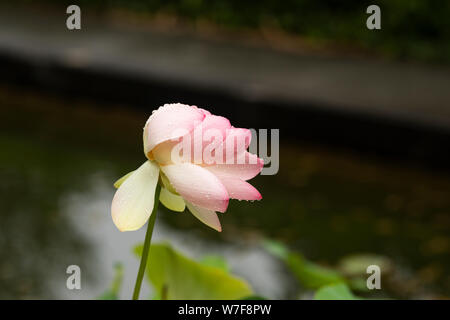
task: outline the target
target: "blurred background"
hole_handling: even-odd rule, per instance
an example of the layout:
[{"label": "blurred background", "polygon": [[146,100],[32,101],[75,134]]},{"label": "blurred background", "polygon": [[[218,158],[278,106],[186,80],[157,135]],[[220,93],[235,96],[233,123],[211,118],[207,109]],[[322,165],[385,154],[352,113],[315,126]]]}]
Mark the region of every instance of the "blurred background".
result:
[{"label": "blurred background", "polygon": [[[450,286],[450,2],[417,0],[376,1],[296,0],[285,1],[185,0],[24,1],[0,2],[0,207],[0,299],[91,299],[101,294],[113,278],[113,263],[122,262],[125,268],[122,298],[129,299],[139,263],[130,248],[143,241],[145,230],[120,234],[110,219],[110,204],[114,193],[113,182],[145,161],[142,151],[142,129],[152,110],[165,103],[176,102],[197,105],[229,118],[235,127],[280,129],[280,169],[277,175],[256,177],[252,182],[264,196],[262,201],[251,203],[232,201],[226,214],[222,215],[223,233],[210,230],[186,212],[177,214],[161,208],[153,241],[164,240],[194,259],[209,254],[225,256],[234,273],[248,280],[256,293],[275,299],[311,298],[309,291],[296,284],[284,265],[260,246],[260,239],[276,239],[320,266],[339,268],[351,257],[374,257],[384,262],[382,289],[373,296],[412,299],[449,298]],[[66,289],[66,268],[73,263],[82,269],[82,291]],[[81,6],[81,30],[66,29],[66,7],[72,3]],[[381,30],[366,29],[366,8],[372,3],[381,6]]]}]

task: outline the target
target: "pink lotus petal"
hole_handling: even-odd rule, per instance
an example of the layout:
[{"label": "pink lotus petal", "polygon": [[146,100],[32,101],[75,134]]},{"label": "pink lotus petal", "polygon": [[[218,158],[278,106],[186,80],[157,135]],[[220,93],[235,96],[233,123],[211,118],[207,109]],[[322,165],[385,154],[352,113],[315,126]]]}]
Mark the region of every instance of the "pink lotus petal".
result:
[{"label": "pink lotus petal", "polygon": [[237,163],[237,158],[247,150],[251,141],[251,137],[252,137],[250,129],[238,128],[232,128],[227,132],[227,136],[223,144],[223,151],[224,159],[223,163],[229,164],[233,164]]},{"label": "pink lotus petal", "polygon": [[176,104],[166,104],[155,111],[153,113],[148,120],[144,129],[144,151],[146,155],[156,146],[162,142],[181,137],[193,130],[195,126],[199,124],[206,116],[203,111],[196,107],[178,103]]},{"label": "pink lotus petal", "polygon": [[237,163],[237,159],[241,157],[245,153],[248,148],[252,138],[251,131],[248,129],[230,127],[232,128],[227,129],[225,133],[226,137],[225,137],[223,142],[214,148],[213,157],[212,155],[213,161],[204,161],[205,164],[230,164]]},{"label": "pink lotus petal", "polygon": [[189,163],[180,163],[182,164],[177,164],[162,166],[161,169],[167,177],[174,188],[186,201],[190,202],[196,206],[211,210],[222,212],[225,212],[227,208],[229,200],[229,196],[225,188],[218,177],[203,167]]},{"label": "pink lotus petal", "polygon": [[207,110],[200,108],[198,109],[200,110],[205,114],[203,115],[207,116],[212,114]]},{"label": "pink lotus petal", "polygon": [[220,178],[225,177],[237,178],[243,180],[248,180],[254,177],[261,172],[264,165],[263,160],[255,155],[248,152],[245,152],[242,156],[244,160],[242,164],[218,164],[210,166],[205,166],[205,168],[213,173]]},{"label": "pink lotus petal", "polygon": [[[221,145],[226,136],[228,130],[231,126],[229,120],[223,117],[211,115],[207,115],[203,121],[199,124],[189,133],[179,138],[174,141],[170,140],[159,144],[152,150],[152,154],[155,160],[159,163],[163,165],[186,162],[201,164],[203,163],[204,155],[204,150],[214,149]],[[179,150],[183,150],[177,154],[172,154],[172,150],[178,152]],[[180,148],[176,147],[180,143]],[[208,157],[209,153],[205,156]]]},{"label": "pink lotus petal", "polygon": [[[221,134],[223,138],[222,140],[226,139],[227,134],[231,127],[230,121],[226,118],[220,116],[210,115],[205,117],[204,121],[200,124],[203,134],[204,141],[206,138],[204,137],[208,134],[208,130],[218,130]],[[209,142],[210,141],[205,141],[204,144]]]},{"label": "pink lotus petal", "polygon": [[220,180],[226,188],[229,195],[231,199],[246,200],[261,200],[262,197],[258,190],[248,183],[247,182],[237,178],[225,177],[221,177]]},{"label": "pink lotus petal", "polygon": [[[194,128],[194,130],[190,133],[188,138],[191,143],[191,156],[190,158],[192,163],[200,164],[205,161],[205,150],[214,150],[222,144],[227,135],[227,132],[231,127],[229,120],[223,117],[212,115],[207,115],[203,122]],[[183,137],[184,140],[187,137]]]},{"label": "pink lotus petal", "polygon": [[215,211],[202,208],[196,206],[186,201],[186,205],[191,213],[198,219],[203,223],[212,228],[220,232],[222,231],[221,225],[217,215]]},{"label": "pink lotus petal", "polygon": [[[236,128],[232,127],[232,128],[228,130],[226,140],[236,139],[234,140],[241,139],[241,141],[243,141],[245,149],[246,150],[249,146],[251,142],[252,135],[250,130],[245,128]],[[225,142],[229,142],[231,141],[227,141]]]},{"label": "pink lotus petal", "polygon": [[[160,144],[153,149],[152,153],[154,157],[162,165],[187,162],[198,164],[203,164],[205,157],[209,159],[211,152],[206,153],[203,151],[213,150],[221,145],[226,136],[228,130],[231,126],[229,120],[223,117],[211,115],[207,115],[203,121],[194,128],[191,132],[175,141],[167,141]],[[182,150],[177,156],[176,154],[172,155],[172,150],[177,151],[180,149],[172,149],[179,144],[182,144]],[[210,163],[214,163],[212,159]]]}]

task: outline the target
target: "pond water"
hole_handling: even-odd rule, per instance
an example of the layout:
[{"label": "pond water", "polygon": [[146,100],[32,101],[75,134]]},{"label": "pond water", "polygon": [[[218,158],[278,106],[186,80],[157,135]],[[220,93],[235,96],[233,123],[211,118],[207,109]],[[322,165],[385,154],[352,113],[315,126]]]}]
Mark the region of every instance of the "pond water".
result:
[{"label": "pond water", "polygon": [[[269,238],[283,242],[313,261],[332,267],[349,254],[378,254],[390,260],[394,267],[384,288],[383,296],[398,298],[419,298],[448,297],[450,293],[450,237],[450,177],[445,174],[432,173],[400,163],[386,163],[378,159],[367,159],[349,151],[329,150],[316,146],[284,140],[281,132],[280,171],[276,176],[258,176],[251,183],[261,191],[264,200],[252,203],[232,201],[226,214],[220,215],[224,232],[218,233],[204,226],[188,213],[174,213],[161,208],[155,230],[155,241],[167,241],[187,255],[196,258],[209,254],[224,255],[234,273],[246,279],[257,293],[272,298],[288,298],[309,297],[308,292],[299,289],[287,269],[277,260],[263,250],[259,240]],[[0,298],[92,299],[102,293],[113,279],[113,263],[123,262],[125,273],[121,298],[130,298],[139,261],[131,253],[133,246],[143,241],[145,230],[122,233],[115,228],[110,217],[110,204],[114,193],[113,182],[124,174],[138,167],[145,159],[142,153],[142,128],[151,110],[146,112],[121,106],[107,106],[26,92],[0,87],[0,113],[2,121],[0,132],[0,198],[2,203],[0,230]],[[66,287],[66,267],[73,264],[80,265],[82,272],[82,290],[69,291]],[[142,296],[149,296],[151,288],[145,286]],[[246,123],[233,123],[244,128]]]}]

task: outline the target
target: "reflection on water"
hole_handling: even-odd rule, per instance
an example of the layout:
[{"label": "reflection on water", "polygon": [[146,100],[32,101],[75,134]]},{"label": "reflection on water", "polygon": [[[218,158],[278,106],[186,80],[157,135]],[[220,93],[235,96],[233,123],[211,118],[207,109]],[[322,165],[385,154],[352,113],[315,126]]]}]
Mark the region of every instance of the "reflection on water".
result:
[{"label": "reflection on water", "polygon": [[[264,236],[281,240],[314,261],[333,265],[346,255],[354,253],[375,253],[390,257],[398,270],[391,286],[384,288],[389,296],[409,298],[442,297],[450,293],[449,265],[450,179],[398,165],[389,165],[352,155],[308,146],[283,143],[280,153],[280,173],[275,176],[258,177],[252,182],[262,193],[263,201],[252,203],[232,201],[228,212],[220,216],[225,230],[221,234],[206,228],[188,213],[178,214],[161,209],[155,231],[155,241],[166,240],[189,256],[198,257],[209,254],[220,254],[226,257],[234,272],[248,280],[257,293],[274,298],[297,298],[289,273],[280,264],[261,249],[257,240]],[[121,298],[129,298],[139,263],[131,252],[131,247],[143,240],[145,231],[119,233],[111,222],[109,208],[114,191],[112,181],[139,166],[144,159],[141,153],[141,129],[148,114],[117,107],[100,108],[79,102],[68,103],[58,99],[14,92],[0,88],[0,114],[2,121],[0,132],[0,198],[2,204],[0,230],[0,298],[94,298],[107,288],[113,276],[113,263],[124,262],[125,274]],[[71,264],[78,264],[82,271],[82,291],[70,291],[65,288],[66,267]],[[143,296],[149,296],[150,287],[144,287]]]}]

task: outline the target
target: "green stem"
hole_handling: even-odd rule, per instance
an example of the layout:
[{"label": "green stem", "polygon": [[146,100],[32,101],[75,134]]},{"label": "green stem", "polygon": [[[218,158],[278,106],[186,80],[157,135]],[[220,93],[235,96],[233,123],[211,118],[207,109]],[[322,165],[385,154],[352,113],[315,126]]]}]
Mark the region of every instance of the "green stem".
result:
[{"label": "green stem", "polygon": [[133,294],[133,300],[138,300],[142,282],[146,267],[151,241],[154,226],[156,218],[157,208],[158,210],[159,199],[161,188],[160,184],[158,183],[156,188],[155,193],[154,207],[148,223],[148,225],[144,242],[144,245],[142,253],[140,265],[137,277]]}]

